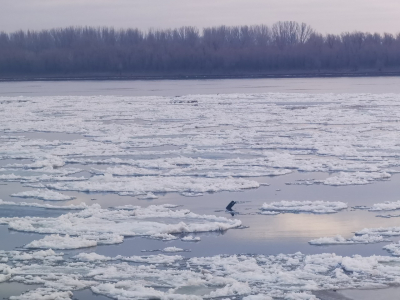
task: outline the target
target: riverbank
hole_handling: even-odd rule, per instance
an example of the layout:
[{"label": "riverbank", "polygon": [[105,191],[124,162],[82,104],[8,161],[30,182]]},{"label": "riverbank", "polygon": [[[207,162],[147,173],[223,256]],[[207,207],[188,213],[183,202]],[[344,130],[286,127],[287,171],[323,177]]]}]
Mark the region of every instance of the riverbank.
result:
[{"label": "riverbank", "polygon": [[36,81],[80,81],[103,80],[190,80],[213,79],[260,79],[299,78],[329,78],[352,77],[385,77],[400,76],[400,70],[383,71],[373,70],[361,70],[359,71],[344,71],[334,72],[330,71],[310,72],[287,72],[265,73],[203,73],[195,74],[191,73],[147,74],[107,74],[103,73],[97,74],[67,74],[61,75],[57,74],[43,75],[10,75],[0,76],[0,82]]}]

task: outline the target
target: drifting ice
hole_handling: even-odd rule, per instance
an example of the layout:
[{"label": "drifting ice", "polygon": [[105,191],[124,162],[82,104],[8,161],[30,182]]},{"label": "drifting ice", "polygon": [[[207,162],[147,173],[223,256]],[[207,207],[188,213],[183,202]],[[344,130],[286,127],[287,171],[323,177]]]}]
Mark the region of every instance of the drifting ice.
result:
[{"label": "drifting ice", "polygon": [[336,213],[342,210],[347,208],[347,204],[342,202],[337,202],[315,201],[279,201],[281,202],[264,203],[261,209],[263,214],[275,214],[278,212],[306,212],[319,214],[323,214]]}]

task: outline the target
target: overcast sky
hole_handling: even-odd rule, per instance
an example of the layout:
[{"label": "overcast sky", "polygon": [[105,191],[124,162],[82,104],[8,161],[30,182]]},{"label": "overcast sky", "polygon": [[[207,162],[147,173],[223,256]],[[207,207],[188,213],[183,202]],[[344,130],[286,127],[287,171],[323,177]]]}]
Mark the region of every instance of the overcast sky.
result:
[{"label": "overcast sky", "polygon": [[44,29],[69,26],[112,26],[116,28],[136,27],[141,29],[178,27],[189,25],[200,27],[219,25],[242,25],[265,24],[269,25],[277,21],[293,20],[310,24],[313,28],[322,33],[337,33],[356,30],[374,32],[385,32],[396,33],[400,32],[400,0],[0,0],[0,31],[10,32],[21,29]]}]

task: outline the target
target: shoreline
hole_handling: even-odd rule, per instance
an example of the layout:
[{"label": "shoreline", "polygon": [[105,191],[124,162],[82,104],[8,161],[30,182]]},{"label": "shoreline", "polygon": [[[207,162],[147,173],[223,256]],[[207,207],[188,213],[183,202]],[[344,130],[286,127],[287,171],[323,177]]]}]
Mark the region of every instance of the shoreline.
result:
[{"label": "shoreline", "polygon": [[400,71],[383,72],[383,71],[363,71],[358,72],[331,72],[309,73],[270,73],[248,74],[199,74],[195,75],[191,74],[151,75],[82,75],[60,76],[18,76],[0,77],[0,82],[13,82],[36,81],[106,81],[110,80],[117,81],[141,81],[164,80],[193,80],[238,79],[269,79],[302,78],[340,78],[385,77],[395,77],[400,76]]}]

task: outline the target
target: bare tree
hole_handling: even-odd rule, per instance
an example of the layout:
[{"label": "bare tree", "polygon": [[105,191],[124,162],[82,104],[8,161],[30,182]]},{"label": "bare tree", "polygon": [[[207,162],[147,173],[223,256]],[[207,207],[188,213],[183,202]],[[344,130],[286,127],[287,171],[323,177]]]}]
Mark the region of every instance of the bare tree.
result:
[{"label": "bare tree", "polygon": [[195,27],[184,27],[173,29],[153,29],[146,32],[137,29],[117,30],[113,28],[71,27],[37,31],[19,31],[11,33],[0,32],[0,75],[37,74],[63,74],[112,73],[121,74],[164,73],[217,73],[294,71],[343,70],[400,68],[400,35],[354,32],[347,32],[340,35],[322,35],[316,32],[308,24],[289,21],[276,23],[269,27],[265,25],[247,26],[223,26],[204,28],[201,32]]}]

